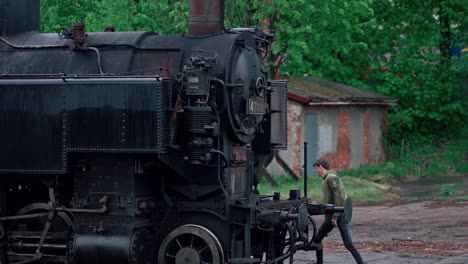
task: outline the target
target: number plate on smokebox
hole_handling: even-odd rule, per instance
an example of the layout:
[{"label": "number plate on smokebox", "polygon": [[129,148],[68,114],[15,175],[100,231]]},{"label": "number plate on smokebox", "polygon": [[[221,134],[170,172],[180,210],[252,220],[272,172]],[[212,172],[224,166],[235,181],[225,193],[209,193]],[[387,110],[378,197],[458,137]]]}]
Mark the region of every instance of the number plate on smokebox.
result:
[{"label": "number plate on smokebox", "polygon": [[254,114],[252,115],[259,114],[265,114],[266,112],[267,106],[266,102],[262,99],[250,98],[248,101],[247,114]]}]

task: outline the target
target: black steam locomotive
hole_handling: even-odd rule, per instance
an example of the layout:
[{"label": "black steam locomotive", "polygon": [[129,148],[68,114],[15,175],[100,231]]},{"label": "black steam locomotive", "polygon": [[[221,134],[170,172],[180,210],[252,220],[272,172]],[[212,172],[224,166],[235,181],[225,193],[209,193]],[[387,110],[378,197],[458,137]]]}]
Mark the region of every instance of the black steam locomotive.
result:
[{"label": "black steam locomotive", "polygon": [[313,249],[309,232],[311,215],[343,210],[332,206],[311,203],[297,191],[292,191],[289,200],[280,200],[279,194],[258,195],[255,173],[275,150],[286,148],[286,104],[287,82],[279,80],[269,80],[261,57],[273,36],[256,28],[225,29],[223,23],[224,1],[191,0],[189,32],[181,35],[161,36],[151,32],[115,32],[110,28],[100,33],[87,33],[83,22],[75,22],[71,28],[62,28],[59,34],[39,34],[39,0],[0,0],[0,263],[113,263],[163,264],[182,263],[280,263],[289,257],[291,264],[295,251]]}]

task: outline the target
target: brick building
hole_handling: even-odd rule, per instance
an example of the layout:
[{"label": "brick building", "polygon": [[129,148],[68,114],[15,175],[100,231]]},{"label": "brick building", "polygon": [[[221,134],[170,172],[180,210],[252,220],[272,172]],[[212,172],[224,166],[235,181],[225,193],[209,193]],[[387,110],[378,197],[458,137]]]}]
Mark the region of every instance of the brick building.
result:
[{"label": "brick building", "polygon": [[[290,168],[297,175],[303,175],[304,142],[308,142],[308,174],[314,173],[312,165],[317,158],[327,158],[334,169],[356,168],[365,164],[379,164],[385,161],[386,157],[382,138],[387,126],[387,106],[396,102],[391,98],[343,84],[305,76],[306,77],[288,77],[288,150],[280,151],[279,156]],[[274,175],[284,174],[283,168],[273,161],[267,169]]]}]

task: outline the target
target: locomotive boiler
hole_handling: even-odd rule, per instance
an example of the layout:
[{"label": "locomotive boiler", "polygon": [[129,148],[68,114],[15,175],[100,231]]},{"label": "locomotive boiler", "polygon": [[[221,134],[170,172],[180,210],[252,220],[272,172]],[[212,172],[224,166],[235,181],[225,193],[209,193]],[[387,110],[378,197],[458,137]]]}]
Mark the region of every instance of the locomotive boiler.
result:
[{"label": "locomotive boiler", "polygon": [[275,150],[287,148],[286,114],[287,82],[280,80],[269,80],[262,58],[273,36],[257,28],[224,29],[224,1],[190,0],[189,32],[179,35],[162,36],[151,32],[115,32],[111,29],[97,33],[86,32],[85,22],[76,22],[69,28],[63,27],[60,33],[39,33],[39,0],[0,0],[0,263],[114,263],[157,264],[189,263],[280,263],[289,258],[291,264],[296,250],[312,250],[311,215],[344,210],[333,205],[313,204],[298,191],[292,191],[289,199],[281,200],[278,193],[267,195],[257,193],[255,172]]}]

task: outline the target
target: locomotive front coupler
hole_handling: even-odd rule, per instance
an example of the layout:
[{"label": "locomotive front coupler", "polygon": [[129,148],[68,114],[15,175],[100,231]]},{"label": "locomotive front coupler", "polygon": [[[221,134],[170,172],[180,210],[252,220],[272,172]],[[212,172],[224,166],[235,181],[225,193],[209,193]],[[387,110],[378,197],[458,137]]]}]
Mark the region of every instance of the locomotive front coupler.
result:
[{"label": "locomotive front coupler", "polygon": [[336,212],[343,213],[345,212],[344,207],[335,206],[334,204],[326,204],[312,203],[308,203],[307,207],[309,216],[310,215],[321,215],[332,214]]}]

